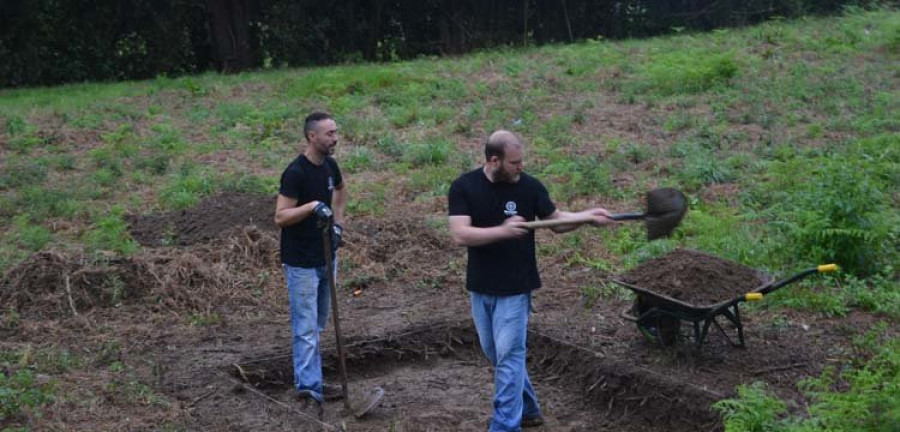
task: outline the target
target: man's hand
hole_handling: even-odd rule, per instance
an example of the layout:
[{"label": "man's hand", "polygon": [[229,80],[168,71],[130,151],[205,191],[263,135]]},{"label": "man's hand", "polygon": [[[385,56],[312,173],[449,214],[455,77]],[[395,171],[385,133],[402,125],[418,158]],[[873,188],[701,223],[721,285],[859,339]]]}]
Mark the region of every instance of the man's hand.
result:
[{"label": "man's hand", "polygon": [[528,233],[530,231],[524,226],[525,220],[522,216],[513,216],[506,219],[500,227],[504,229],[504,234],[509,238],[515,238],[520,237]]},{"label": "man's hand", "polygon": [[589,215],[592,219],[590,223],[592,226],[599,227],[610,224],[615,222],[611,218],[613,214],[603,208],[598,207],[583,211],[582,214]]},{"label": "man's hand", "polygon": [[318,220],[317,225],[319,228],[323,228],[327,227],[331,225],[333,221],[333,214],[332,210],[328,206],[328,205],[322,202],[318,202],[314,208],[313,212],[316,216]]},{"label": "man's hand", "polygon": [[342,240],[343,228],[340,224],[334,222],[332,231],[331,242],[333,250],[337,250],[342,244]]}]

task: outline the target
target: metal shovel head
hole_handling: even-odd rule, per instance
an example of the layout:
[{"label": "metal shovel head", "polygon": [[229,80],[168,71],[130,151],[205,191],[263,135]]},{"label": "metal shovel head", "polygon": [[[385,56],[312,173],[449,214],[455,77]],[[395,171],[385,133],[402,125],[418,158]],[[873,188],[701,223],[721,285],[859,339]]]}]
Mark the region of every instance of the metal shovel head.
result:
[{"label": "metal shovel head", "polygon": [[669,236],[673,230],[677,227],[685,214],[687,209],[687,201],[685,195],[679,190],[672,188],[663,188],[650,191],[647,195],[647,210],[645,220],[645,224],[647,231],[648,240],[652,240],[663,237]]},{"label": "metal shovel head", "polygon": [[353,410],[354,415],[357,419],[363,416],[379,404],[382,400],[384,396],[384,390],[380,387],[375,387],[365,394],[363,398],[359,400]]}]

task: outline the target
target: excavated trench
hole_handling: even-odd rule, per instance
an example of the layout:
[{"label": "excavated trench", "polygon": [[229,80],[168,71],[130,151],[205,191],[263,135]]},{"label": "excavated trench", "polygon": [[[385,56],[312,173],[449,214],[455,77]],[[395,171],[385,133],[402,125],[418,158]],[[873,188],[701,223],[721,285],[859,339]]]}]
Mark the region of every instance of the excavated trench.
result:
[{"label": "excavated trench", "polygon": [[[484,430],[492,408],[492,370],[480,351],[474,329],[469,324],[454,324],[417,329],[385,339],[348,341],[345,348],[351,401],[360,399],[361,392],[376,386],[383,387],[386,395],[382,403],[362,419],[355,419],[343,409],[342,401],[326,403],[326,422],[335,425],[343,424],[350,430],[386,430],[429,431]],[[606,359],[601,354],[531,331],[528,338],[529,372],[548,422],[540,430],[592,431],[603,430],[647,430],[686,431],[715,429],[718,425],[717,418],[707,407],[721,395],[640,367]],[[287,353],[247,359],[236,365],[222,366],[234,379],[244,381],[267,396],[291,407],[293,403],[291,358]],[[334,347],[324,347],[323,358],[326,382],[340,383]],[[308,430],[319,430],[317,426],[307,423]]]}]

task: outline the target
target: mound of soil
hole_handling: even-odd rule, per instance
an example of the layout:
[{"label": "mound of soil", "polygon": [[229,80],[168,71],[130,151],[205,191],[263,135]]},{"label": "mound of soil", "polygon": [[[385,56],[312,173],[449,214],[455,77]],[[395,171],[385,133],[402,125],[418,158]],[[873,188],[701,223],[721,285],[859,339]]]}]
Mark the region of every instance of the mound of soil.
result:
[{"label": "mound of soil", "polygon": [[703,305],[717,303],[751,291],[764,283],[760,273],[756,270],[732,261],[696,251],[681,249],[676,249],[668,254],[648,261],[620,276],[621,281],[692,304]]},{"label": "mound of soil", "polygon": [[228,193],[205,199],[196,206],[189,209],[158,214],[128,217],[129,229],[133,238],[143,246],[170,246],[175,245],[184,246],[205,243],[217,238],[222,238],[244,227],[254,226],[262,230],[276,231],[276,227],[273,220],[276,200],[274,196],[243,193]]}]

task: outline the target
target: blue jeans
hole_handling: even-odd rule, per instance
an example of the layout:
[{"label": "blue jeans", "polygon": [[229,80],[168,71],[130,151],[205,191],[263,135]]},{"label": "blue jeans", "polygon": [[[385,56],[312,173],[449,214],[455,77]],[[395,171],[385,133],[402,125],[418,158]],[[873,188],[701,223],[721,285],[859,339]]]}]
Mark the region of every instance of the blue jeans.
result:
[{"label": "blue jeans", "polygon": [[520,431],[522,418],[540,416],[541,412],[534,389],[527,374],[526,365],[526,342],[528,317],[531,310],[531,293],[506,296],[493,296],[470,291],[472,313],[482,349],[494,367],[494,381],[495,387],[494,410],[490,428],[491,432]]},{"label": "blue jeans", "polygon": [[[329,316],[331,297],[325,266],[309,268],[294,267],[283,265],[288,290],[292,333],[292,351],[295,387],[297,391],[308,392],[320,402],[324,401],[321,354],[319,348],[319,336],[326,326]],[[335,277],[337,266],[335,262]]]}]

